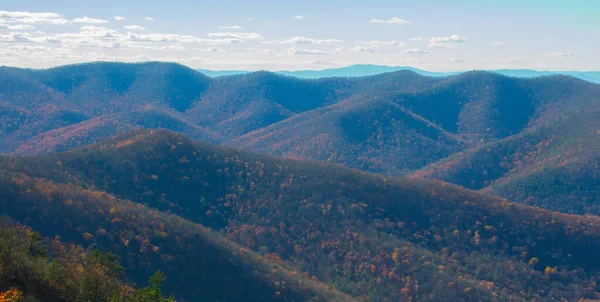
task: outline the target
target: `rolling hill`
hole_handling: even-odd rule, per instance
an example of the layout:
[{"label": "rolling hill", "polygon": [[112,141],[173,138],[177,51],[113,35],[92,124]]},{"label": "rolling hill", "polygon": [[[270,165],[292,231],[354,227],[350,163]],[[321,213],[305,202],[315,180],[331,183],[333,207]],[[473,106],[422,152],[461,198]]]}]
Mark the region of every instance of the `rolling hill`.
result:
[{"label": "rolling hill", "polygon": [[571,77],[555,75],[532,78],[513,78],[490,72],[476,71],[445,77],[427,77],[407,70],[356,78],[302,79],[266,72],[210,78],[181,65],[165,63],[124,64],[118,63],[95,63],[40,70],[0,68],[0,153],[19,155],[32,155],[69,150],[139,128],[165,129],[180,132],[191,138],[275,156],[331,162],[366,171],[387,175],[437,179],[537,206],[574,214],[599,213],[597,163],[600,86]]},{"label": "rolling hill", "polygon": [[44,234],[116,252],[130,280],[145,279],[150,271],[160,268],[167,274],[165,289],[192,301],[213,286],[215,298],[234,299],[244,292],[245,298],[302,300],[310,298],[316,300],[347,299],[338,290],[360,300],[374,301],[505,300],[574,300],[599,298],[600,289],[595,281],[599,276],[600,263],[594,252],[600,249],[599,217],[566,215],[516,203],[442,182],[375,175],[321,162],[287,160],[196,142],[173,132],[145,130],[126,134],[86,147],[67,152],[29,157],[5,157],[0,160],[2,213],[45,232]]}]

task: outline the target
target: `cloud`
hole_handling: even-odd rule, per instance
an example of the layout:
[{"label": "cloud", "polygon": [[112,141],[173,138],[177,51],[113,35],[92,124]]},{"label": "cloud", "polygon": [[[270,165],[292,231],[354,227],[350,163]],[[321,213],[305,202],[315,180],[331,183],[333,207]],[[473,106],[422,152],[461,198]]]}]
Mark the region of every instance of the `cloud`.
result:
[{"label": "cloud", "polygon": [[271,56],[275,55],[279,55],[281,54],[277,51],[273,49],[265,48],[253,47],[255,48],[248,48],[245,53],[238,53],[234,55],[237,56],[249,56],[249,57],[256,54],[263,55],[267,55]]},{"label": "cloud", "polygon": [[274,40],[261,42],[264,44],[328,44],[339,43],[343,42],[342,40],[334,39],[323,39],[321,40],[304,37],[298,36],[285,40]]},{"label": "cloud", "polygon": [[127,25],[123,27],[125,29],[138,31],[136,30],[146,30],[146,28],[136,25]]},{"label": "cloud", "polygon": [[60,25],[71,24],[70,22],[59,15],[59,14],[47,12],[36,13],[19,11],[15,11],[11,12],[7,11],[0,11],[0,22],[16,23],[29,24],[49,24]]},{"label": "cloud", "polygon": [[247,18],[247,21],[253,21],[253,18]]},{"label": "cloud", "polygon": [[153,50],[164,51],[184,51],[188,49],[186,47],[181,45],[171,44],[172,45],[158,46],[150,48]]},{"label": "cloud", "polygon": [[396,41],[395,40],[389,41],[381,41],[376,40],[372,41],[368,41],[362,42],[360,44],[368,45],[374,47],[393,46],[399,47],[403,47],[405,43]]},{"label": "cloud", "polygon": [[110,23],[106,20],[90,18],[86,16],[82,17],[71,20],[71,22],[75,23],[88,24],[103,24]]},{"label": "cloud", "polygon": [[500,59],[501,64],[502,63],[513,64],[517,64],[521,65],[526,63],[529,61],[529,57],[527,56],[520,56],[522,57],[503,58]]},{"label": "cloud", "polygon": [[351,49],[351,51],[357,52],[374,53],[375,51],[375,50],[369,47],[356,46]]},{"label": "cloud", "polygon": [[428,48],[450,48],[455,44],[464,43],[468,41],[463,37],[455,34],[452,35],[447,37],[434,37],[430,38]]},{"label": "cloud", "polygon": [[203,41],[205,42],[212,45],[231,44],[236,44],[245,43],[245,41],[240,39],[231,38],[228,38],[224,39],[217,39],[207,40]]},{"label": "cloud", "polygon": [[50,48],[41,46],[29,45],[25,45],[19,44],[21,45],[13,45],[8,47],[8,49],[12,50],[21,51],[34,51],[32,52],[47,51],[52,49]]},{"label": "cloud", "polygon": [[116,16],[112,18],[116,21],[124,21],[127,19],[125,18],[120,16]]},{"label": "cloud", "polygon": [[377,19],[372,19],[368,22],[370,23],[374,23],[391,24],[408,24],[412,22],[401,19],[397,17],[392,17],[392,18],[387,20]]},{"label": "cloud", "polygon": [[294,16],[295,19],[303,19],[306,17],[299,15]]},{"label": "cloud", "polygon": [[493,41],[492,44],[494,46],[500,46],[504,45],[504,42],[498,41]]},{"label": "cloud", "polygon": [[309,49],[299,48],[294,47],[292,48],[287,49],[288,53],[292,55],[326,55],[329,54],[320,50],[313,49]]},{"label": "cloud", "polygon": [[130,41],[141,42],[153,42],[176,43],[200,43],[208,41],[208,39],[204,39],[194,36],[189,35],[173,34],[138,34],[130,33],[126,35],[126,39]]},{"label": "cloud", "polygon": [[30,38],[30,34],[25,33],[13,32],[15,33],[11,33],[4,35],[0,34],[0,42],[33,42]]},{"label": "cloud", "polygon": [[405,53],[410,54],[427,54],[431,53],[430,51],[426,50],[424,50],[416,48],[410,48],[412,49],[407,49],[406,48]]},{"label": "cloud", "polygon": [[235,30],[242,29],[242,27],[237,25],[233,25],[235,26],[220,26],[217,28],[224,29],[230,29]]},{"label": "cloud", "polygon": [[466,63],[466,61],[462,59],[454,58],[450,60],[448,60],[449,63],[453,63],[460,64]]},{"label": "cloud", "polygon": [[21,24],[15,25],[4,24],[0,24],[0,29],[17,30],[34,30],[35,28],[34,26]]},{"label": "cloud", "polygon": [[211,47],[204,49],[199,48],[195,48],[191,49],[194,51],[205,52],[221,52],[221,50],[215,47]]},{"label": "cloud", "polygon": [[328,61],[320,60],[315,60],[311,62],[311,64],[318,65],[331,66],[336,64],[333,63]]},{"label": "cloud", "polygon": [[226,39],[230,39],[249,40],[260,40],[264,39],[260,34],[256,33],[234,32],[219,32],[215,33],[209,33],[208,36],[213,38]]},{"label": "cloud", "polygon": [[145,17],[145,20],[149,21],[153,21],[156,19],[149,17]]},{"label": "cloud", "polygon": [[347,51],[349,50],[343,47],[339,47],[339,48],[334,49],[332,53],[335,54],[339,54]]},{"label": "cloud", "polygon": [[576,53],[572,52],[557,52],[555,53],[545,53],[541,55],[545,56],[562,57],[569,57],[576,56]]},{"label": "cloud", "polygon": [[102,31],[106,32],[111,31],[115,33],[116,33],[116,31],[108,29],[108,28],[101,26],[83,26],[79,29],[83,32],[93,32]]},{"label": "cloud", "polygon": [[54,36],[48,36],[44,37],[32,38],[31,40],[38,43],[49,43],[51,44],[60,43],[62,42],[58,37]]},{"label": "cloud", "polygon": [[414,37],[416,38],[411,38],[408,40],[413,41],[422,41],[428,39],[424,37]]}]

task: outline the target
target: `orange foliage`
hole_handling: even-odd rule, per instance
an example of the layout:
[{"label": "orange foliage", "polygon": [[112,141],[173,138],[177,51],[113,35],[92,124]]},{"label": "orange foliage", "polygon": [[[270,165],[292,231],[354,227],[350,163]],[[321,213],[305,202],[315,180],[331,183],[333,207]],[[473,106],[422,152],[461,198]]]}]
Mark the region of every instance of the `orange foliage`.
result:
[{"label": "orange foliage", "polygon": [[23,293],[19,290],[15,288],[10,288],[8,291],[0,293],[0,302],[15,302],[20,301],[23,297]]}]

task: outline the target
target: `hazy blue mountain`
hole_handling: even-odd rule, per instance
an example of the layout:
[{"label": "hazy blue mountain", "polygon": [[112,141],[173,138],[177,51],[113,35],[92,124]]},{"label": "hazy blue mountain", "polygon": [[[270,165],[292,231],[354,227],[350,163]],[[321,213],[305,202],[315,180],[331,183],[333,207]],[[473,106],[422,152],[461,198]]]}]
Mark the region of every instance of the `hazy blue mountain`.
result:
[{"label": "hazy blue mountain", "polygon": [[[311,79],[331,77],[357,77],[368,76],[397,71],[408,70],[424,76],[439,77],[455,75],[465,72],[464,71],[446,72],[435,72],[422,70],[407,66],[392,66],[365,64],[359,64],[340,68],[336,68],[321,70],[281,71],[277,71],[274,73],[300,78]],[[600,71],[540,71],[524,69],[502,69],[500,70],[489,70],[503,75],[515,77],[535,77],[551,75],[566,75],[571,76],[595,83],[600,83]],[[253,71],[235,70],[228,70],[218,71],[202,69],[198,69],[198,71],[210,77],[216,77],[243,74],[251,73]]]},{"label": "hazy blue mountain", "polygon": [[245,74],[250,73],[253,71],[233,70],[220,70],[220,71],[204,69],[197,69],[197,71],[207,76],[212,77],[216,77],[227,76]]}]

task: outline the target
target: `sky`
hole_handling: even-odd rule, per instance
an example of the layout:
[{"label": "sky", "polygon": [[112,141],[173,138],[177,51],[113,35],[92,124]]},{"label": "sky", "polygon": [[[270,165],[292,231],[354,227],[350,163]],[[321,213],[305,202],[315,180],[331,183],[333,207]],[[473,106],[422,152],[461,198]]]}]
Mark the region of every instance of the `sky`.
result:
[{"label": "sky", "polygon": [[356,64],[375,64],[395,66],[408,66],[433,71],[450,71],[484,69],[600,70],[600,0],[454,0],[372,0],[368,1],[340,0],[277,1],[273,0],[240,1],[224,0],[199,1],[185,0],[0,0],[0,65],[34,68],[44,68],[68,64],[101,61],[141,62],[146,61],[173,61],[195,68],[219,70],[315,70],[340,67]]}]

